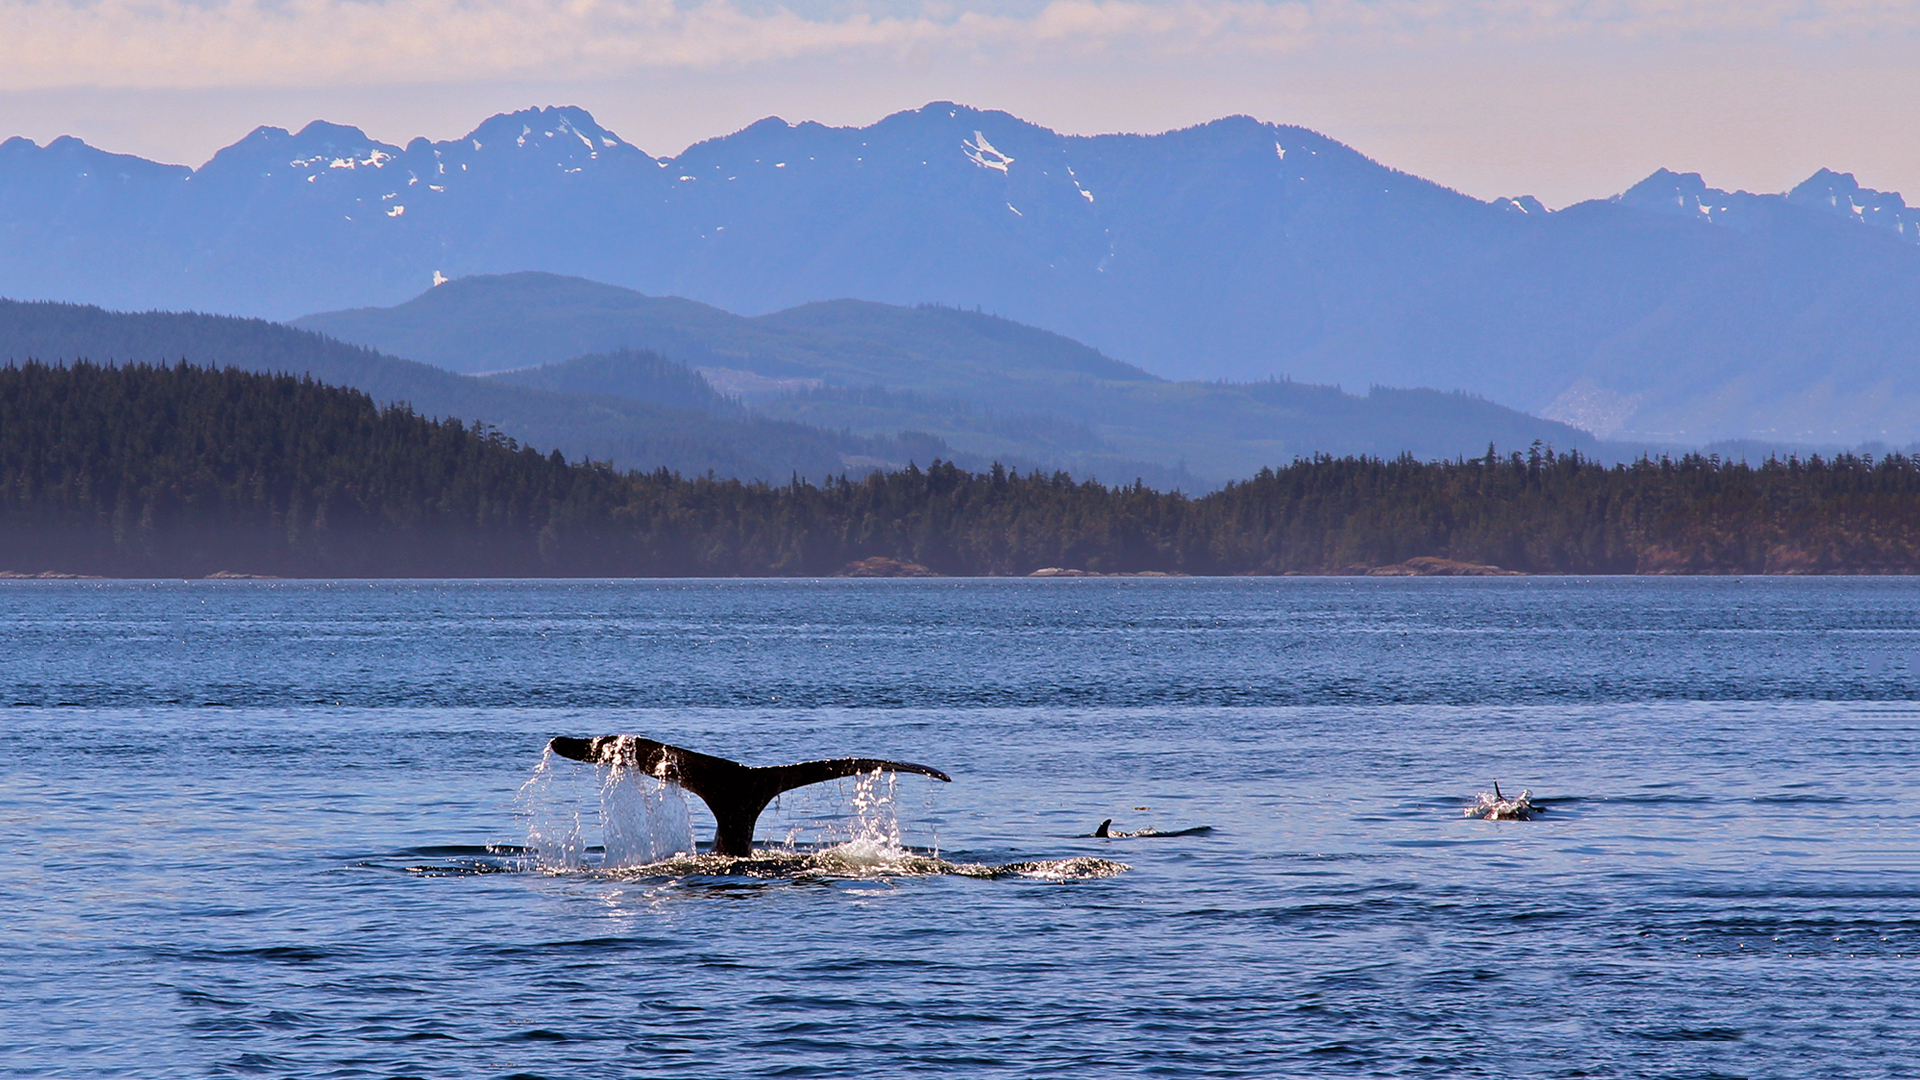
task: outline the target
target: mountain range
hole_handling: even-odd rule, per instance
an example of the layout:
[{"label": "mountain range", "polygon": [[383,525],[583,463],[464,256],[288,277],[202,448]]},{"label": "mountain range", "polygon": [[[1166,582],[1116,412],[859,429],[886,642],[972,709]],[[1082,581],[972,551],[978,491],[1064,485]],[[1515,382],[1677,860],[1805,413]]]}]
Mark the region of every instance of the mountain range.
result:
[{"label": "mountain range", "polygon": [[1043,328],[1162,379],[1455,389],[1615,438],[1688,445],[1729,438],[1822,442],[1920,439],[1920,382],[1910,321],[1920,304],[1920,212],[1825,169],[1787,194],[1716,191],[1697,175],[1663,170],[1618,196],[1551,211],[1530,197],[1481,201],[1393,169],[1307,129],[1235,117],[1160,135],[1064,136],[1005,114],[939,102],[857,129],[769,119],[666,158],[646,154],[571,107],[493,116],[461,140],[385,145],[350,127],[260,128],[195,170],[106,153],[74,139],[0,142],[0,294],[138,309],[179,308],[286,319],[312,312],[404,304],[433,281],[541,270],[755,316],[800,317],[814,302],[855,299],[913,309],[928,302]]}]

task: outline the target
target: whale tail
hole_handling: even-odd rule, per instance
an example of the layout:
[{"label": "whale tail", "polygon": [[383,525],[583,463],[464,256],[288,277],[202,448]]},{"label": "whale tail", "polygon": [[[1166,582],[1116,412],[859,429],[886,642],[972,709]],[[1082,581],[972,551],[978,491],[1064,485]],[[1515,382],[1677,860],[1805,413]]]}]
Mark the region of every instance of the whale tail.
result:
[{"label": "whale tail", "polygon": [[715,854],[741,856],[750,855],[755,824],[760,813],[780,793],[807,785],[884,770],[919,774],[950,782],[949,775],[925,765],[868,758],[838,758],[767,767],[756,767],[630,735],[613,735],[588,738],[554,737],[547,748],[564,758],[597,764],[624,766],[674,783],[700,797],[714,815],[717,827],[712,849]]}]

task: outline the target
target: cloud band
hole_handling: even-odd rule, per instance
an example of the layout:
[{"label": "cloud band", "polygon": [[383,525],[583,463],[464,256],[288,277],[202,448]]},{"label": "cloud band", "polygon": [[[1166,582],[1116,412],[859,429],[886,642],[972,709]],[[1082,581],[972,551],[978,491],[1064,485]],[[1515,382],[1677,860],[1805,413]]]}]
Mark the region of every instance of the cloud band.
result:
[{"label": "cloud band", "polygon": [[1920,0],[1707,0],[1279,0],[1053,0],[1023,15],[926,7],[915,13],[808,17],[783,6],[755,13],[723,0],[681,6],[670,0],[187,0],[0,0],[0,91],[73,87],[168,88],[461,82],[481,79],[608,78],[643,69],[710,68],[840,54],[980,56],[1014,60],[1059,57],[1286,55],[1317,48],[1416,48],[1565,41],[1822,40],[1920,31]]}]

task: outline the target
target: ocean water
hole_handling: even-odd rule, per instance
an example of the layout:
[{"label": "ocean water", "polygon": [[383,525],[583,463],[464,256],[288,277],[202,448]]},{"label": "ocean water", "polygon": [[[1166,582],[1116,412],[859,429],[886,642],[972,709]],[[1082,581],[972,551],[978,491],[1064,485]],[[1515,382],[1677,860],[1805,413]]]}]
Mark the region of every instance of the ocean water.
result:
[{"label": "ocean water", "polygon": [[[864,1077],[927,1076],[1902,1077],[1920,1070],[1920,579],[1518,579],[504,582],[5,582],[0,597],[0,1075],[80,1077]],[[789,793],[762,817],[754,860],[670,854],[713,830],[697,798],[542,754],[548,736],[630,732],[756,765],[851,754],[924,762],[954,777],[850,780]],[[1547,808],[1533,821],[1477,821],[1462,810],[1496,783]],[[1117,832],[1206,832],[1099,839],[1088,835],[1106,818]]]}]

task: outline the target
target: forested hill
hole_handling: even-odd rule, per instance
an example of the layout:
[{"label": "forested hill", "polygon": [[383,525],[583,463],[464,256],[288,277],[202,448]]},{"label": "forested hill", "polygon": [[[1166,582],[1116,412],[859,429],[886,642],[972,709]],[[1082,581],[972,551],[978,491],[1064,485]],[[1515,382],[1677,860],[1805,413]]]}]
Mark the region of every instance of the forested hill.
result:
[{"label": "forested hill", "polygon": [[436,421],[307,379],[203,368],[29,364],[0,368],[0,570],[135,576],[203,576],[217,572],[304,576],[568,576],[823,575],[873,557],[920,563],[944,574],[1024,574],[1043,567],[1212,574],[1357,571],[1432,557],[1534,572],[1920,572],[1920,462],[1902,457],[1734,465],[1697,457],[1606,468],[1572,455],[1518,454],[1444,463],[1324,458],[1296,463],[1200,498],[998,469],[974,475],[943,463],[852,479],[775,485],[583,466],[454,421]]},{"label": "forested hill", "polygon": [[656,467],[733,477],[784,478],[795,471],[819,476],[861,463],[900,463],[952,455],[945,442],[926,436],[850,435],[803,424],[746,415],[711,392],[695,393],[703,382],[695,372],[656,357],[628,357],[628,370],[654,369],[656,394],[626,384],[621,395],[566,392],[565,386],[511,385],[459,374],[263,320],[174,312],[121,313],[90,306],[0,299],[0,361],[171,363],[184,359],[204,368],[230,366],[255,372],[309,375],[325,383],[362,389],[379,402],[405,402],[425,416],[484,421],[513,437],[578,458],[609,461],[621,467]]}]

